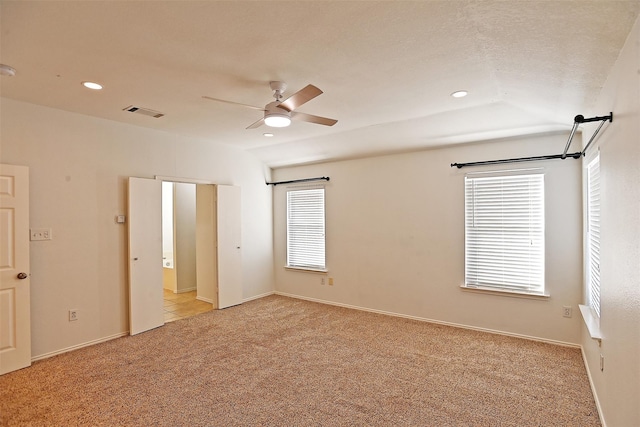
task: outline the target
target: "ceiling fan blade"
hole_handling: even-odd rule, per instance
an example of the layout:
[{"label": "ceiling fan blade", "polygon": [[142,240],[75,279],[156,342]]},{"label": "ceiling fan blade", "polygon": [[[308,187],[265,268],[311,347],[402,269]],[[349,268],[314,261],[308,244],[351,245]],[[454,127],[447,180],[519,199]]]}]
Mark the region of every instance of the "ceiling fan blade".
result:
[{"label": "ceiling fan blade", "polygon": [[305,87],[297,92],[293,94],[285,100],[281,102],[278,106],[290,112],[312,99],[318,96],[323,93],[320,89],[310,84]]},{"label": "ceiling fan blade", "polygon": [[247,129],[252,129],[256,128],[260,126],[264,123],[264,118],[261,118],[261,119],[255,122],[246,128]]},{"label": "ceiling fan blade", "polygon": [[328,126],[332,126],[337,123],[337,120],[308,114],[304,113],[296,112],[292,112],[291,117],[295,119],[311,123],[324,125]]},{"label": "ceiling fan blade", "polygon": [[264,111],[264,107],[257,107],[250,105],[235,102],[226,100],[219,99],[207,96],[202,96],[202,98],[210,100],[229,104],[241,106],[245,107],[262,111]]}]

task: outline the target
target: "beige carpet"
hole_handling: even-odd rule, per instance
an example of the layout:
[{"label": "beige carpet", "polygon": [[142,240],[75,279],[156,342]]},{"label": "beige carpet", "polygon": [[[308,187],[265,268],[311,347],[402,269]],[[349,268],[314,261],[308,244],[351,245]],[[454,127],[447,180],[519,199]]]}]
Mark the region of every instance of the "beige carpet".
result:
[{"label": "beige carpet", "polygon": [[272,296],[227,309],[200,314],[134,337],[126,337],[36,362],[31,367],[0,377],[0,425],[9,426],[375,426],[600,426],[579,350],[513,338],[368,313],[277,296]]}]

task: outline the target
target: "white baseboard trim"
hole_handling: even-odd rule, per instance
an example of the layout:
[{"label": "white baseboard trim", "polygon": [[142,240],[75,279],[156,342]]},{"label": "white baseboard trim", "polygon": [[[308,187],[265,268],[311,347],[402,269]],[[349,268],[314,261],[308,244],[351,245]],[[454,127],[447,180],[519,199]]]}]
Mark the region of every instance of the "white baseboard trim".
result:
[{"label": "white baseboard trim", "polygon": [[196,296],[196,300],[199,300],[208,303],[213,304],[213,300],[211,299],[200,296]]},{"label": "white baseboard trim", "polygon": [[196,291],[198,287],[194,286],[193,287],[177,290],[174,293],[178,294],[183,293],[191,292],[192,291]]},{"label": "white baseboard trim", "polygon": [[278,295],[330,305],[391,316],[403,318],[436,324],[489,333],[525,339],[533,341],[542,342],[566,347],[581,348],[579,344],[572,343],[519,334],[479,327],[450,322],[441,321],[433,319],[380,310],[357,306],[329,301],[275,291],[275,294]]},{"label": "white baseboard trim", "polygon": [[75,350],[104,342],[130,335],[128,331],[86,342],[62,349],[36,356],[32,356],[31,360],[32,362],[52,357],[61,354]]},{"label": "white baseboard trim", "polygon": [[[242,302],[243,303],[262,298],[275,294],[275,291],[271,291],[263,294],[258,295],[243,299]],[[205,302],[213,304],[213,300],[205,297],[197,296],[196,299]]]},{"label": "white baseboard trim", "polygon": [[601,425],[602,427],[606,427],[606,423],[603,417],[602,407],[601,406],[592,376],[583,346],[581,345],[580,347],[583,360],[587,374],[591,390],[593,395]]},{"label": "white baseboard trim", "polygon": [[243,299],[243,303],[262,298],[272,295],[276,294],[278,293],[274,291],[270,291],[272,292],[269,292],[258,295]]}]

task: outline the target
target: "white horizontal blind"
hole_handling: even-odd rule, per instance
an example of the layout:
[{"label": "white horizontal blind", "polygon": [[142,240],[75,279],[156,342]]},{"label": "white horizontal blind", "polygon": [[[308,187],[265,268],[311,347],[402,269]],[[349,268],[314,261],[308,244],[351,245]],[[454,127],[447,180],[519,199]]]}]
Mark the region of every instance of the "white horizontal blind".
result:
[{"label": "white horizontal blind", "polygon": [[589,269],[588,273],[589,277],[589,304],[599,318],[600,314],[600,178],[599,155],[588,166],[588,212],[587,216],[588,226],[588,246],[589,256],[588,261]]},{"label": "white horizontal blind", "polygon": [[544,294],[544,176],[540,173],[502,176],[465,176],[465,286],[538,294]]},{"label": "white horizontal blind", "polygon": [[288,190],[287,195],[287,266],[316,269],[325,269],[325,192],[323,187],[310,189]]}]

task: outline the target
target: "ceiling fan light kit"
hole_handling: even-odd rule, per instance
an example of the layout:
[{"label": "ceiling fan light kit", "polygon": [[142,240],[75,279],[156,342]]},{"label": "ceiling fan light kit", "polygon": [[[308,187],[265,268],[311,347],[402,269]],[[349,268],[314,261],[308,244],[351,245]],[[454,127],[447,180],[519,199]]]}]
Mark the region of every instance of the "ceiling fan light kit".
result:
[{"label": "ceiling fan light kit", "polygon": [[[290,125],[291,121],[291,113],[277,106],[281,103],[278,101],[273,101],[266,106],[265,111],[264,118],[264,122],[267,126],[272,127],[286,127]],[[274,91],[274,96],[280,92]]]},{"label": "ceiling fan light kit", "polygon": [[272,127],[280,128],[289,126],[291,122],[291,119],[285,115],[275,114],[265,115],[264,121],[267,126]]}]

